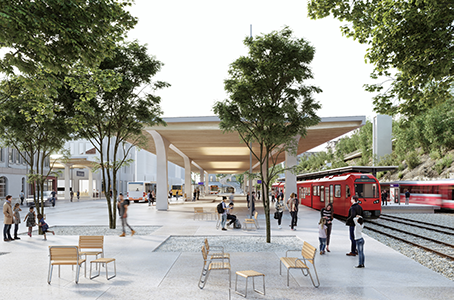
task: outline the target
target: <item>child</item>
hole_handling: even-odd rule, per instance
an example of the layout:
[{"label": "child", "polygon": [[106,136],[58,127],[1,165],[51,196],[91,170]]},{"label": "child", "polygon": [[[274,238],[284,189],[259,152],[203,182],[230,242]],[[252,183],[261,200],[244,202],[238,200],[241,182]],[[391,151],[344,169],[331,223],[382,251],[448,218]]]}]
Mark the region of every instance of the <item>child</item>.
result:
[{"label": "child", "polygon": [[322,217],[319,222],[319,232],[320,250],[320,255],[324,254],[325,252],[326,243],[327,239],[327,232],[326,219]]},{"label": "child", "polygon": [[364,268],[364,262],[365,258],[364,253],[364,240],[362,236],[362,230],[364,226],[363,224],[364,222],[363,218],[361,216],[357,215],[353,220],[355,224],[355,239],[357,247],[359,259],[359,265],[354,267],[359,268]]},{"label": "child", "polygon": [[26,225],[28,228],[28,234],[31,238],[32,234],[32,227],[36,226],[36,215],[34,211],[34,206],[30,207],[29,212],[24,219],[24,223],[26,220]]},{"label": "child", "polygon": [[38,217],[39,221],[38,226],[40,226],[42,230],[44,236],[44,240],[47,240],[46,236],[46,232],[52,232],[53,235],[55,235],[54,231],[47,230],[49,229],[49,228],[48,224],[44,221],[44,218],[42,214],[38,214]]},{"label": "child", "polygon": [[14,205],[13,213],[14,211],[14,222],[15,226],[14,231],[14,239],[16,240],[21,239],[17,236],[18,228],[19,230],[19,225],[21,221],[20,220],[20,215],[19,211],[21,211],[19,202]]}]

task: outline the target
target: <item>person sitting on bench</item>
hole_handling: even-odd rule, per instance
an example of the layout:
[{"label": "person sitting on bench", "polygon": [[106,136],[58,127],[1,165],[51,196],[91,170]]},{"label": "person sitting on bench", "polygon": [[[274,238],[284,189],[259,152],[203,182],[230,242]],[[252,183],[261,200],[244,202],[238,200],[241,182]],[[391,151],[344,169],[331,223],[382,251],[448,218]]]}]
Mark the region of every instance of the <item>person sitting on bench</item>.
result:
[{"label": "person sitting on bench", "polygon": [[231,213],[234,207],[234,205],[235,204],[231,203],[229,204],[229,208],[227,212],[227,220],[229,220],[231,221],[227,224],[228,226],[234,224],[237,218],[236,215],[234,215]]}]

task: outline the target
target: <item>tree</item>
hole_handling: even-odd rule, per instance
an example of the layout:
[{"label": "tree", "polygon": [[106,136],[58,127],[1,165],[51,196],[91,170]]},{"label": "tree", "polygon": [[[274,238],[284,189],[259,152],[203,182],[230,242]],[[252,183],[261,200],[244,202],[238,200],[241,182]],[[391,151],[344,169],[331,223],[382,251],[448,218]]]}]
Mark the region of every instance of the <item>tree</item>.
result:
[{"label": "tree", "polygon": [[417,115],[445,101],[450,98],[449,89],[453,86],[454,80],[454,2],[450,0],[382,0],[370,1],[362,0],[358,1],[340,0],[311,0],[308,5],[309,16],[314,19],[326,17],[330,15],[347,23],[342,26],[342,32],[348,37],[352,37],[361,43],[370,45],[365,58],[376,67],[370,77],[376,79],[380,76],[391,76],[391,73],[397,70],[389,88],[385,90],[385,84],[365,85],[368,91],[381,93],[374,97],[375,110],[379,113],[394,115],[398,113],[410,117]]},{"label": "tree", "polygon": [[36,109],[43,100],[38,98],[27,90],[20,87],[21,81],[17,81],[13,79],[1,82],[0,87],[0,93],[4,93],[12,95],[11,99],[0,104],[0,110],[2,113],[0,120],[0,130],[2,133],[2,145],[16,148],[19,154],[27,164],[29,168],[28,181],[33,184],[34,196],[35,205],[38,213],[44,214],[44,201],[43,197],[44,185],[47,178],[53,171],[53,164],[47,165],[50,160],[50,155],[62,149],[66,141],[69,140],[73,129],[66,121],[69,116],[69,104],[62,102],[65,98],[52,99],[55,105],[52,111],[47,114],[41,114]]},{"label": "tree", "polygon": [[106,196],[108,207],[110,228],[116,228],[117,173],[121,167],[129,163],[128,155],[134,145],[141,145],[143,141],[142,129],[147,125],[151,126],[159,124],[166,125],[160,117],[162,113],[159,105],[161,98],[153,94],[153,90],[169,87],[167,83],[159,81],[153,82],[152,78],[161,68],[163,63],[148,55],[146,46],[140,45],[136,42],[121,44],[114,51],[114,55],[110,58],[106,58],[100,65],[100,70],[111,70],[121,76],[122,80],[118,88],[111,91],[104,91],[101,86],[96,97],[86,102],[90,109],[79,112],[78,119],[82,125],[79,129],[79,136],[91,141],[100,156],[98,167],[102,173],[103,190]]},{"label": "tree", "polygon": [[[58,89],[62,87],[66,79],[62,74],[72,74],[77,77],[98,65],[105,57],[110,55],[117,42],[123,39],[127,30],[131,29],[137,21],[124,9],[133,2],[128,0],[39,0],[33,1],[11,0],[0,0],[0,48],[7,52],[0,60],[0,71],[8,76],[19,75],[15,80],[21,81],[20,86],[44,101],[57,97]],[[50,102],[45,102],[35,108],[44,114],[54,104]],[[77,80],[72,80],[73,88],[81,88]],[[10,98],[8,94],[4,94],[0,101],[5,101]],[[47,98],[40,97],[47,94]]]},{"label": "tree", "polygon": [[267,232],[266,242],[271,242],[270,219],[270,204],[268,192],[272,179],[276,172],[282,172],[274,167],[280,155],[287,151],[296,152],[295,136],[299,135],[304,136],[306,132],[306,128],[319,122],[319,118],[314,112],[321,107],[312,97],[313,93],[322,92],[318,87],[303,85],[304,80],[313,78],[309,65],[314,56],[315,50],[306,40],[293,37],[290,29],[286,26],[283,30],[245,39],[244,43],[249,49],[248,55],[239,58],[231,64],[228,72],[230,77],[225,80],[225,89],[229,95],[229,99],[215,103],[213,109],[220,119],[220,128],[225,132],[238,132],[240,138],[250,149],[260,164],[260,177],[264,194],[262,199],[265,211]]}]

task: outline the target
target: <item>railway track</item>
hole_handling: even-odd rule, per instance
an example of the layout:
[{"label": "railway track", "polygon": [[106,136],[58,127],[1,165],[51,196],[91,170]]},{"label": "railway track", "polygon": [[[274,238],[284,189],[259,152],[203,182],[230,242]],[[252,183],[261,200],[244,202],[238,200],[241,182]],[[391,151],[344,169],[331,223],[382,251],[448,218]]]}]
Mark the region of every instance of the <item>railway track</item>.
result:
[{"label": "railway track", "polygon": [[[364,228],[400,241],[407,243],[438,255],[438,256],[454,260],[454,246],[453,244],[442,241],[440,237],[436,238],[428,237],[433,235],[433,232],[437,232],[440,234],[452,236],[454,233],[448,231],[431,228],[438,225],[426,223],[426,225],[430,225],[433,227],[429,227],[416,224],[409,224],[410,221],[416,223],[418,223],[413,220],[401,218],[393,218],[386,216],[380,219],[390,223],[391,224],[400,223],[412,227],[423,229],[426,233],[423,235],[412,232],[408,227],[405,229],[400,229],[395,226],[388,225],[377,222],[378,221],[367,220]],[[418,222],[423,223],[425,222]]]},{"label": "railway track", "polygon": [[[432,230],[438,232],[451,235],[454,235],[454,227],[445,226],[421,221],[400,217],[385,214],[381,214],[380,219],[382,219],[392,221],[403,224],[409,224],[406,222],[412,222],[411,226],[418,227],[424,229]],[[441,228],[449,230],[448,231],[444,231],[437,228]],[[423,224],[421,225],[416,225],[418,224]],[[428,226],[423,226],[423,225],[427,225]],[[426,227],[429,226],[431,227]]]}]

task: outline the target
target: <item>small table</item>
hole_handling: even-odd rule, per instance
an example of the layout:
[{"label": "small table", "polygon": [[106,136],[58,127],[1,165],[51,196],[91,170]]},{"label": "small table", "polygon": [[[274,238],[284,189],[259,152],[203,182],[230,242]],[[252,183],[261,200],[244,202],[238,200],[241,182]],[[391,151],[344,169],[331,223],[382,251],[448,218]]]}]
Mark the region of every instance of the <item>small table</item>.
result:
[{"label": "small table", "polygon": [[[98,277],[100,274],[101,265],[100,267],[99,264],[106,264],[106,277],[108,281],[116,276],[116,262],[114,258],[98,258],[98,259],[90,261],[90,279],[92,279]],[[114,262],[114,269],[115,275],[108,277],[108,263],[111,263],[109,262]],[[93,263],[97,264],[98,274],[92,277],[91,275],[92,273],[92,265]]]},{"label": "small table", "polygon": [[[250,270],[248,270],[244,271],[236,271],[235,292],[243,297],[247,297],[247,290],[248,278],[252,276],[253,284],[253,290],[258,293],[264,295],[265,295],[265,275],[256,271]],[[237,289],[237,284],[238,276],[240,276],[246,278],[246,283],[245,294],[240,293]],[[255,288],[254,277],[258,277],[256,276],[262,276],[263,280],[263,292],[256,289]]]}]

